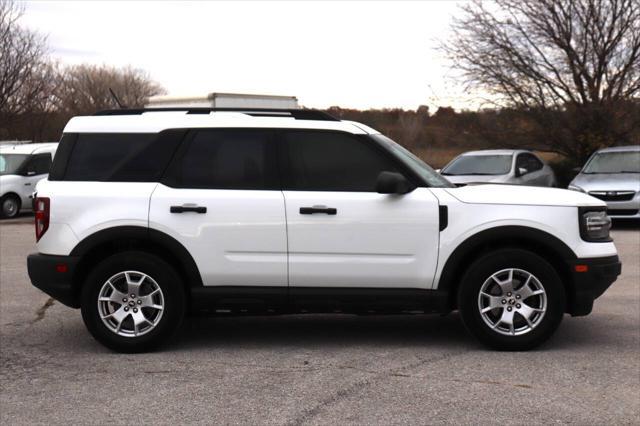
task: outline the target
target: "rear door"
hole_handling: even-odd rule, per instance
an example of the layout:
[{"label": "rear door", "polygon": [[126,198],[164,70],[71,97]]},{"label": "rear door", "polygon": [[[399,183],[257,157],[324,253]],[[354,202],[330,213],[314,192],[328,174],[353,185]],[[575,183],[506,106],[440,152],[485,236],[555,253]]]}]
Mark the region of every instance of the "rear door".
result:
[{"label": "rear door", "polygon": [[287,246],[284,201],[280,186],[277,165],[277,153],[272,131],[257,129],[202,129],[191,131],[170,166],[162,183],[157,186],[150,201],[149,226],[174,237],[191,253],[198,267],[205,286],[287,286]]},{"label": "rear door", "polygon": [[383,171],[404,173],[399,164],[375,142],[363,136],[340,132],[286,130],[282,134],[285,170],[284,192],[288,227],[289,262],[289,281],[292,292],[301,287],[402,288],[431,288],[438,252],[439,228],[437,200],[428,188],[417,188],[408,194],[400,195],[379,194],[375,190],[378,174]]}]

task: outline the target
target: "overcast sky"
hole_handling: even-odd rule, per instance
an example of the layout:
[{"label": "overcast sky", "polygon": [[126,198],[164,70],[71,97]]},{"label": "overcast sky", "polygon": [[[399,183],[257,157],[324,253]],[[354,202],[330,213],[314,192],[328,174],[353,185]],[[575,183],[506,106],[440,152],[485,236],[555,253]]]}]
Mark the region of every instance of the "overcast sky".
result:
[{"label": "overcast sky", "polygon": [[436,49],[439,40],[447,38],[452,15],[458,13],[458,3],[451,1],[410,2],[292,2],[115,2],[63,2],[47,1],[27,3],[23,24],[47,35],[53,56],[64,63],[90,63],[133,66],[147,71],[173,95],[203,95],[210,92],[228,92],[295,95],[304,106],[321,108],[334,105],[361,108],[401,107],[414,109],[423,103],[431,106],[451,105],[457,108],[475,108],[475,102],[464,94],[456,82],[446,60]]}]

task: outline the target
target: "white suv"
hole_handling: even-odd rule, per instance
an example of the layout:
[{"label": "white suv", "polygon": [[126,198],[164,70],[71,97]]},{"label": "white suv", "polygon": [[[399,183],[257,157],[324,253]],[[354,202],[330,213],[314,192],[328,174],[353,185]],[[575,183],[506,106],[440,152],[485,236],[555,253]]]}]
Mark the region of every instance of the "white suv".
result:
[{"label": "white suv", "polygon": [[13,144],[0,146],[0,218],[13,218],[23,211],[32,210],[32,201],[31,197],[37,182],[47,177],[58,143],[27,143],[25,144]]},{"label": "white suv", "polygon": [[48,180],[37,186],[36,238],[39,253],[28,256],[28,271],[33,284],[66,305],[80,309],[87,328],[97,340],[116,351],[133,352],[154,348],[177,329],[185,313],[274,314],[317,312],[368,314],[460,311],[466,327],[482,342],[497,349],[520,350],[534,347],[550,337],[565,314],[587,315],[595,299],[613,283],[622,269],[610,233],[605,203],[580,192],[557,189],[500,185],[469,186],[457,188],[408,151],[371,128],[311,110],[277,110],[166,109],[106,111],[90,117],[75,117],[67,124]]}]

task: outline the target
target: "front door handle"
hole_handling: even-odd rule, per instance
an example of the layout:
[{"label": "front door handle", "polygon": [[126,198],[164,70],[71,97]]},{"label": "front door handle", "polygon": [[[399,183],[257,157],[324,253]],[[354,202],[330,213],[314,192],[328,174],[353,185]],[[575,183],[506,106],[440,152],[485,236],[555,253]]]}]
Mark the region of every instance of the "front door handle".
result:
[{"label": "front door handle", "polygon": [[300,207],[300,211],[299,209],[300,214],[315,214],[317,213],[331,215],[336,215],[337,213],[337,209],[323,206],[315,206],[311,207]]},{"label": "front door handle", "polygon": [[170,212],[173,213],[196,212],[194,213],[204,214],[207,212],[207,208],[203,206],[191,205],[183,205],[181,206],[170,206]]}]

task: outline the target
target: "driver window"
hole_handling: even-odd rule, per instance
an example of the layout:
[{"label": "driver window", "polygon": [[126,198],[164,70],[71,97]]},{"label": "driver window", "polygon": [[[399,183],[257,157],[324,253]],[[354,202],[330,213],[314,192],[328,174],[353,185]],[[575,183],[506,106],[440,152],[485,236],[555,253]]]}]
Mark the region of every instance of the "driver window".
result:
[{"label": "driver window", "polygon": [[526,154],[519,154],[516,160],[516,171],[519,171],[519,169],[523,168],[527,170],[528,173],[530,170],[529,166],[527,161]]},{"label": "driver window", "polygon": [[289,190],[324,191],[376,192],[376,184],[379,174],[383,171],[398,172],[397,167],[385,156],[364,141],[360,140],[352,135],[340,132],[307,130],[291,130],[284,134],[289,162],[289,173],[285,188]]},{"label": "driver window", "polygon": [[537,171],[543,168],[543,165],[539,159],[533,155],[528,155],[529,161],[529,168],[528,166],[529,171]]},{"label": "driver window", "polygon": [[31,175],[38,175],[50,173],[49,172],[52,162],[51,154],[39,154],[32,157],[25,166],[25,170],[26,174]]}]

